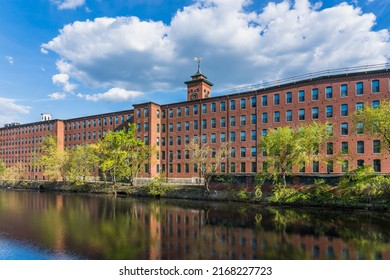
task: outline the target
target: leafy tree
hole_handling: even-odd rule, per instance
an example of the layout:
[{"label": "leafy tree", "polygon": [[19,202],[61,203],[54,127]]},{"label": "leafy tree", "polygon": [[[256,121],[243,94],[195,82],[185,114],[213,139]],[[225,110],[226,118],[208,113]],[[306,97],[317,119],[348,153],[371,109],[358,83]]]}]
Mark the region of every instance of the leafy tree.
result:
[{"label": "leafy tree", "polygon": [[[354,116],[355,130],[361,130],[360,132],[373,137],[376,137],[382,140],[383,146],[387,151],[390,151],[390,102],[383,99],[378,107],[374,108],[368,104],[365,105],[363,109],[356,111]],[[363,128],[360,126],[363,125]]]},{"label": "leafy tree", "polygon": [[80,145],[75,148],[67,150],[67,159],[65,160],[66,164],[66,168],[68,176],[71,181],[86,181],[87,177],[92,176],[94,172],[98,162],[98,160],[96,152],[95,145]]},{"label": "leafy tree", "polygon": [[207,191],[210,191],[209,186],[210,180],[212,177],[218,170],[221,162],[227,159],[228,151],[228,143],[223,143],[220,148],[217,149],[205,143],[200,143],[194,139],[193,139],[184,147],[188,150],[192,152],[191,163],[195,164],[198,168],[199,175],[202,180],[203,177]]},{"label": "leafy tree", "polygon": [[282,178],[282,184],[286,187],[286,175],[291,173],[293,166],[300,166],[320,157],[318,151],[322,144],[326,142],[331,136],[331,132],[327,128],[327,124],[322,124],[315,122],[311,124],[303,125],[295,129],[290,127],[280,127],[270,130],[267,135],[260,138],[259,151],[266,154],[265,161],[266,165],[273,167],[267,170],[268,173],[275,181],[281,174]]},{"label": "leafy tree", "polygon": [[122,130],[118,132],[109,131],[102,140],[97,143],[96,149],[99,160],[99,166],[104,173],[108,173],[111,177],[115,185],[118,180],[125,180],[129,181],[131,185],[134,185],[134,180],[138,175],[144,164],[148,163],[152,153],[151,148],[142,141],[138,140],[135,133],[136,129],[135,125],[131,125],[127,131]]},{"label": "leafy tree", "polygon": [[42,153],[37,160],[37,164],[43,167],[44,173],[50,180],[57,180],[61,178],[61,176],[64,181],[64,172],[63,168],[64,168],[65,151],[59,148],[57,144],[57,137],[51,135],[44,138],[41,147]]},{"label": "leafy tree", "polygon": [[0,159],[0,180],[3,180],[5,175],[6,175],[7,168],[3,160]]}]

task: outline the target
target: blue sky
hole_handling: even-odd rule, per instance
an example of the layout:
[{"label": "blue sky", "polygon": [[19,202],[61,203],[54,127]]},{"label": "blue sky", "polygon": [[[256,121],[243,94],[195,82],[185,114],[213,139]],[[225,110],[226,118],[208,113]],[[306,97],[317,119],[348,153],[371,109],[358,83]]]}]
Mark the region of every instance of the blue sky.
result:
[{"label": "blue sky", "polygon": [[0,125],[15,121],[23,123],[38,121],[41,113],[51,113],[54,118],[64,119],[87,115],[130,109],[132,104],[152,101],[163,104],[185,100],[186,96],[184,83],[197,69],[192,57],[203,57],[202,70],[215,85],[213,95],[223,94],[230,88],[273,80],[327,69],[390,62],[390,0],[326,0],[322,1],[304,0],[287,1],[241,0],[110,0],[2,0],[0,10]]}]

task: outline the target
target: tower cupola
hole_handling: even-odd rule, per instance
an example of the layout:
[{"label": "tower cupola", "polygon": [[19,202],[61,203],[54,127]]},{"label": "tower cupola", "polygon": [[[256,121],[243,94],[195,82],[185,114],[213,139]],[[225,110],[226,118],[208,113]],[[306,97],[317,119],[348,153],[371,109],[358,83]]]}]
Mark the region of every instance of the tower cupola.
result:
[{"label": "tower cupola", "polygon": [[210,81],[208,81],[206,76],[202,74],[200,67],[200,63],[203,59],[195,57],[194,60],[198,63],[197,72],[193,75],[190,77],[193,78],[189,81],[184,82],[187,86],[187,100],[192,100],[208,98],[210,97],[211,89],[213,85]]}]

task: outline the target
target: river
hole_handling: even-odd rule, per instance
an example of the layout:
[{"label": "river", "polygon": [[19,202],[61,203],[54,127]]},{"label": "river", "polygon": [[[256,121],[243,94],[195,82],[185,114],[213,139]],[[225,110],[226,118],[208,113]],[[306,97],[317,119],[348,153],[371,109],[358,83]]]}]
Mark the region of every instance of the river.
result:
[{"label": "river", "polygon": [[105,260],[190,259],[288,259],[390,259],[390,213],[351,210],[338,211],[319,209],[265,208],[254,205],[238,203],[220,203],[183,200],[165,200],[139,199],[101,195],[0,190],[0,259],[17,260],[35,259],[46,260],[59,259]]}]

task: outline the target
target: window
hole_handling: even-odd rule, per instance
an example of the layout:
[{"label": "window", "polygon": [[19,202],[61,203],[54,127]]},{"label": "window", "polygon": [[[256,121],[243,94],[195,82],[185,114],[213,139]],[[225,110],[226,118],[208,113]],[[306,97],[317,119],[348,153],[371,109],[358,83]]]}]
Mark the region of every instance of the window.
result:
[{"label": "window", "polygon": [[267,129],[262,129],[262,135],[263,137],[267,135],[268,131]]},{"label": "window", "polygon": [[373,166],[374,172],[381,172],[381,161],[378,159],[374,159],[373,162]]},{"label": "window", "polygon": [[291,104],[292,102],[292,93],[291,92],[287,92],[286,95],[286,104]]},{"label": "window", "polygon": [[226,111],[226,102],[224,101],[223,100],[220,104],[220,111],[222,112]]},{"label": "window", "polygon": [[363,102],[357,102],[356,105],[356,111],[363,110],[364,109],[364,105]]},{"label": "window", "polygon": [[252,114],[251,117],[251,123],[252,125],[256,124],[257,120],[256,114]]},{"label": "window", "polygon": [[373,80],[371,83],[371,92],[374,93],[379,93],[380,91],[380,89],[379,80]]},{"label": "window", "polygon": [[149,125],[146,121],[146,123],[144,123],[144,132],[148,132],[149,130]]},{"label": "window", "polygon": [[236,151],[234,147],[233,146],[230,150],[230,157],[235,158],[236,156]]},{"label": "window", "polygon": [[202,134],[202,143],[207,143],[207,135],[206,134]]},{"label": "window", "polygon": [[231,116],[230,119],[230,126],[235,126],[236,124],[236,120],[235,116]]},{"label": "window", "polygon": [[217,134],[213,133],[211,135],[211,143],[216,143],[216,135]]},{"label": "window", "polygon": [[300,90],[298,93],[298,102],[304,102],[305,100],[305,94],[304,90]]},{"label": "window", "polygon": [[317,161],[313,161],[312,166],[312,172],[314,173],[318,173],[319,171],[319,162]]},{"label": "window", "polygon": [[235,163],[230,163],[230,172],[235,173]]},{"label": "window", "polygon": [[286,113],[286,120],[287,122],[291,122],[292,120],[292,110],[287,110]]},{"label": "window", "polygon": [[226,127],[226,118],[224,117],[223,116],[220,120],[220,127],[222,128]]},{"label": "window", "polygon": [[226,134],[225,133],[221,133],[220,137],[220,141],[222,142],[226,142]]},{"label": "window", "polygon": [[356,88],[355,86],[356,94],[357,95],[363,95],[364,91],[363,93],[363,82],[360,82],[356,83]]},{"label": "window", "polygon": [[246,141],[246,132],[245,131],[241,131],[240,134],[240,141]]},{"label": "window", "polygon": [[137,118],[140,118],[141,116],[141,110],[139,109],[137,109]]},{"label": "window", "polygon": [[252,141],[256,141],[257,135],[257,134],[256,130],[251,130],[251,139]]},{"label": "window", "polygon": [[221,163],[220,166],[220,171],[221,173],[225,173],[226,171],[226,164],[225,163]]},{"label": "window", "polygon": [[256,157],[257,153],[257,149],[256,146],[252,146],[251,149],[251,157]]},{"label": "window", "polygon": [[211,112],[214,112],[212,113],[216,112],[216,103],[212,103],[211,106]]},{"label": "window", "polygon": [[280,95],[278,94],[274,94],[274,105],[279,105],[280,103]]},{"label": "window", "polygon": [[299,109],[298,114],[298,119],[301,121],[305,120],[305,109]]},{"label": "window", "polygon": [[358,160],[357,161],[357,167],[363,167],[364,165],[364,160],[360,160],[362,159]]},{"label": "window", "polygon": [[333,106],[331,105],[327,106],[326,107],[326,117],[329,118],[333,117]]},{"label": "window", "polygon": [[254,108],[256,107],[256,97],[254,96],[255,97],[251,97],[251,107]]},{"label": "window", "polygon": [[189,110],[190,112],[189,108],[190,107],[185,107],[185,116],[189,116]]},{"label": "window", "polygon": [[198,120],[194,120],[193,125],[194,130],[198,130]]},{"label": "window", "polygon": [[241,147],[240,150],[240,157],[245,158],[246,156],[246,148],[245,147]]},{"label": "window", "polygon": [[314,101],[318,100],[319,97],[318,90],[319,89],[315,88],[311,90],[312,101]]},{"label": "window", "polygon": [[380,140],[373,140],[373,153],[380,153],[381,145],[381,144]]},{"label": "window", "polygon": [[364,128],[363,123],[364,122],[360,121],[356,123],[356,132],[359,136],[360,135],[364,134]]},{"label": "window", "polygon": [[169,132],[173,132],[173,123],[169,123]]},{"label": "window", "polygon": [[177,116],[180,117],[181,117],[181,108],[177,108]]},{"label": "window", "polygon": [[207,129],[207,121],[208,120],[204,119],[202,121],[202,129]]},{"label": "window", "polygon": [[173,137],[171,137],[173,136],[169,137],[169,145],[172,146],[173,144]]},{"label": "window", "polygon": [[268,105],[268,100],[267,95],[263,95],[261,98],[262,102],[262,106],[264,107]]},{"label": "window", "polygon": [[380,103],[380,101],[379,100],[375,100],[373,101],[372,102],[372,108],[374,108],[374,109],[379,107]]},{"label": "window", "polygon": [[246,171],[245,166],[246,168],[245,162],[242,162],[240,165],[240,172],[245,173]]},{"label": "window", "polygon": [[181,130],[181,122],[178,122],[177,125],[177,131],[180,132]]},{"label": "window", "polygon": [[185,123],[185,130],[188,131],[189,131],[190,127],[190,123],[191,122],[187,121]]},{"label": "window", "polygon": [[235,142],[236,140],[236,133],[234,132],[230,132],[230,140],[231,142]]},{"label": "window", "polygon": [[207,112],[207,104],[202,104],[202,114],[206,114]]},{"label": "window", "polygon": [[331,99],[333,96],[333,89],[330,85],[329,87],[326,87],[326,99]]},{"label": "window", "polygon": [[169,118],[173,118],[173,109],[169,109]]},{"label": "window", "polygon": [[347,136],[348,134],[348,123],[341,123],[341,135],[343,136]]},{"label": "window", "polygon": [[189,141],[189,136],[187,135],[185,135],[185,144],[189,144],[190,140]]},{"label": "window", "polygon": [[231,100],[230,103],[230,110],[235,110],[235,100]]},{"label": "window", "polygon": [[276,123],[280,122],[280,112],[279,111],[275,111],[274,114],[274,122]]},{"label": "window", "polygon": [[347,97],[348,95],[348,85],[346,84],[344,84],[340,86],[340,97]]},{"label": "window", "polygon": [[251,165],[251,172],[253,173],[257,173],[257,163],[256,162],[252,162]]},{"label": "window", "polygon": [[268,123],[268,113],[262,113],[262,123],[264,124]]},{"label": "window", "polygon": [[194,115],[198,115],[198,105],[194,105],[193,109],[193,113]]},{"label": "window", "polygon": [[348,154],[348,142],[342,142],[341,145],[341,152],[343,155]]},{"label": "window", "polygon": [[348,172],[348,166],[349,164],[347,160],[344,160],[341,164],[341,172],[346,173]]},{"label": "window", "polygon": [[340,107],[340,115],[343,117],[348,116],[348,105],[346,104],[342,104]]},{"label": "window", "polygon": [[243,97],[240,101],[240,107],[241,109],[245,109],[246,107],[246,101]]},{"label": "window", "polygon": [[356,145],[357,153],[358,154],[364,154],[364,141],[357,141],[357,147]]},{"label": "window", "polygon": [[216,119],[214,118],[212,119],[211,120],[211,128],[216,128]]},{"label": "window", "polygon": [[332,142],[328,142],[326,145],[326,149],[327,155],[333,155],[333,144]]},{"label": "window", "polygon": [[245,115],[241,115],[240,118],[240,126],[245,126],[246,124],[246,116]]},{"label": "window", "polygon": [[328,161],[327,164],[327,173],[332,173],[333,171],[333,161]]},{"label": "window", "polygon": [[318,107],[314,107],[313,109],[312,107],[312,119],[314,119],[314,120],[319,118],[319,112]]}]

